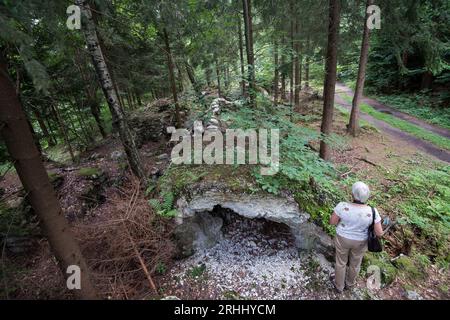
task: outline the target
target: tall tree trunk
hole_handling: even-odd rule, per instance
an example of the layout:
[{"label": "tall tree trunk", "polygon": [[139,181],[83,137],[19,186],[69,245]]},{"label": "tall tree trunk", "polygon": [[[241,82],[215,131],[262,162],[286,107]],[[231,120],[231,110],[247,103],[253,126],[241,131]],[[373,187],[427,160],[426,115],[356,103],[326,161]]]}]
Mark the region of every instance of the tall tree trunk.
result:
[{"label": "tall tree trunk", "polygon": [[305,60],[305,86],[308,87],[309,87],[310,66],[310,61],[311,47],[311,43],[309,35],[308,34],[307,43],[307,54]]},{"label": "tall tree trunk", "polygon": [[245,65],[243,48],[242,27],[241,19],[240,15],[237,16],[238,24],[238,31],[239,47],[240,61],[241,79],[240,83],[241,85],[242,95],[245,96],[246,94],[245,70]]},{"label": "tall tree trunk", "polygon": [[79,49],[76,52],[75,60],[74,61],[79,71],[84,83],[84,88],[86,95],[87,102],[89,106],[91,114],[95,121],[103,139],[107,136],[103,126],[102,120],[100,114],[100,105],[98,102],[96,95],[96,87],[94,84],[91,88],[88,75],[84,72],[84,59],[82,60]]},{"label": "tall tree trunk", "polygon": [[253,34],[252,11],[251,0],[243,0],[243,10],[245,33],[246,45],[248,68],[249,94],[250,100],[250,105],[256,109],[256,88],[254,52],[253,45]]},{"label": "tall tree trunk", "polygon": [[228,89],[229,87],[230,78],[229,73],[229,69],[227,65],[226,65],[223,70],[224,72],[224,81],[225,89]]},{"label": "tall tree trunk", "polygon": [[125,93],[125,95],[127,103],[129,109],[132,110],[134,109],[134,104],[133,106],[132,100],[130,95],[129,90],[126,90]]},{"label": "tall tree trunk", "polygon": [[32,111],[40,127],[44,137],[46,140],[49,146],[55,146],[54,141],[44,121],[41,113],[37,107],[32,106]]},{"label": "tall tree trunk", "polygon": [[[295,68],[294,59],[294,55],[295,50],[294,43],[294,24],[293,17],[291,18],[290,27],[290,36],[291,52],[290,56],[291,60],[290,67],[290,95],[289,99],[291,106],[293,105],[294,101],[294,84],[295,86],[294,79]],[[290,0],[290,5],[291,13],[293,13],[294,7],[293,9],[293,4],[292,0]]]},{"label": "tall tree trunk", "polygon": [[205,77],[207,82],[207,86],[210,87],[212,86],[211,81],[211,70],[209,66],[205,69]]},{"label": "tall tree trunk", "polygon": [[75,162],[75,158],[73,150],[68,134],[67,129],[60,114],[58,107],[54,101],[53,102],[53,98],[50,103],[51,108],[55,115],[60,129],[60,132],[63,137],[65,144],[68,149],[72,162]]},{"label": "tall tree trunk", "polygon": [[[340,0],[329,0],[329,16],[328,39],[326,57],[325,77],[324,86],[324,99],[322,120],[321,131],[323,135],[327,136],[331,133],[332,129],[334,106],[334,100],[336,80],[337,64],[337,52],[339,31],[340,15]],[[320,157],[325,160],[329,160],[331,152],[328,144],[323,139],[320,144]]]},{"label": "tall tree trunk", "polygon": [[142,107],[143,103],[142,102],[141,95],[139,91],[135,91],[135,94],[138,106],[141,107]]},{"label": "tall tree trunk", "polygon": [[65,278],[68,276],[67,271],[68,266],[75,265],[81,269],[81,289],[75,291],[81,299],[93,299],[97,298],[96,292],[90,280],[90,272],[67,222],[60,206],[40,157],[40,153],[34,143],[26,118],[16,94],[14,86],[7,75],[6,61],[0,56],[0,109],[1,135],[6,144],[9,153],[13,160],[18,175],[22,183],[32,207],[39,218],[44,231]]},{"label": "tall tree trunk", "polygon": [[279,62],[278,47],[278,43],[276,39],[274,41],[274,88],[274,104],[277,105],[279,100]]},{"label": "tall tree trunk", "polygon": [[121,141],[124,147],[131,169],[136,176],[145,184],[147,179],[141,163],[139,154],[132,135],[128,126],[125,115],[122,108],[119,103],[117,92],[107,66],[98,40],[95,23],[92,19],[92,14],[88,3],[84,0],[76,0],[77,5],[79,5],[83,14],[86,18],[86,25],[83,29],[85,36],[89,52],[90,52],[100,83],[112,115],[113,120],[113,124],[118,129]]},{"label": "tall tree trunk", "polygon": [[300,53],[299,33],[298,22],[296,18],[295,23],[295,29],[294,56],[294,67],[295,71],[294,78],[295,84],[294,89],[295,87],[294,96],[294,104],[297,108],[299,105],[299,101],[301,86],[301,81],[300,76],[301,72]]},{"label": "tall tree trunk", "polygon": [[182,71],[178,63],[176,62],[174,63],[177,71],[177,78],[178,86],[177,84],[178,89],[177,92],[183,92],[184,90],[183,82],[183,78]]},{"label": "tall tree trunk", "polygon": [[218,87],[218,96],[221,97],[222,97],[221,87],[220,74],[220,68],[217,58],[215,63],[216,65],[217,87]]},{"label": "tall tree trunk", "polygon": [[286,63],[285,58],[285,54],[284,52],[286,43],[285,42],[285,38],[283,35],[282,42],[281,63],[282,69],[283,67],[281,74],[281,100],[284,101],[286,96],[286,78],[285,65]]},{"label": "tall tree trunk", "polygon": [[166,54],[167,58],[167,62],[169,71],[169,75],[172,93],[176,110],[176,119],[177,125],[180,129],[182,125],[182,123],[180,113],[180,108],[179,104],[178,99],[176,84],[174,69],[174,64],[173,57],[171,51],[170,42],[169,38],[168,33],[165,27],[163,29],[163,36],[165,44]]},{"label": "tall tree trunk", "polygon": [[360,101],[362,97],[364,89],[366,70],[367,63],[370,44],[370,30],[367,26],[367,22],[370,16],[367,12],[367,8],[373,4],[373,0],[367,0],[366,7],[366,11],[363,34],[362,41],[359,64],[358,74],[356,84],[355,91],[352,103],[352,108],[349,122],[348,127],[348,132],[353,136],[357,136],[360,128],[359,125],[359,114],[360,112],[359,107]]},{"label": "tall tree trunk", "polygon": [[100,113],[100,105],[96,97],[90,97],[88,101],[89,107],[92,115],[95,120],[96,123],[100,133],[104,140],[107,136]]},{"label": "tall tree trunk", "polygon": [[305,64],[305,86],[308,87],[309,87],[309,77],[310,63],[310,59],[309,54],[307,57],[306,55]]},{"label": "tall tree trunk", "polygon": [[195,77],[195,75],[194,71],[192,67],[188,62],[186,59],[184,62],[186,72],[196,94],[199,95],[201,94],[201,90],[200,86]]}]

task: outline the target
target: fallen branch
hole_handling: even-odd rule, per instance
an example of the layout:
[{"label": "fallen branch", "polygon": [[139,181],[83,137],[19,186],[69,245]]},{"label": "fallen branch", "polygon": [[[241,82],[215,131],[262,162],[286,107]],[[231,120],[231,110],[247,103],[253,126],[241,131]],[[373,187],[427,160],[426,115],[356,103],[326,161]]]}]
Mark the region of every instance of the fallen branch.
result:
[{"label": "fallen branch", "polygon": [[[144,272],[146,276],[150,286],[155,293],[158,293],[157,289],[153,280],[137,247],[123,219],[122,223],[130,242],[134,252],[139,261],[143,271]],[[127,211],[125,215],[125,219],[129,217],[129,213],[132,211],[135,206],[137,198],[138,198],[140,187],[138,184],[129,202]]]},{"label": "fallen branch", "polygon": [[367,163],[373,166],[378,167],[379,165],[365,158],[356,158],[356,159]]}]

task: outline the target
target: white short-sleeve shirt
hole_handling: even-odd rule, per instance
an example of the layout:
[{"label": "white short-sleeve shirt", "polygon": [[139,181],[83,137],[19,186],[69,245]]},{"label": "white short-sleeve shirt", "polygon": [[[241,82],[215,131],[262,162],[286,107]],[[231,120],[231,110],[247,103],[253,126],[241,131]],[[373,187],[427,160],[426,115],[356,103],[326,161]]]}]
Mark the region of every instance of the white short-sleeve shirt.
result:
[{"label": "white short-sleeve shirt", "polygon": [[[367,240],[368,236],[368,228],[372,222],[372,211],[370,206],[364,206],[356,204],[344,202],[340,202],[335,208],[334,211],[340,220],[336,228],[336,233],[341,236],[348,239],[355,240],[361,240],[359,241]],[[376,208],[375,211],[375,223],[381,222],[381,218]]]}]

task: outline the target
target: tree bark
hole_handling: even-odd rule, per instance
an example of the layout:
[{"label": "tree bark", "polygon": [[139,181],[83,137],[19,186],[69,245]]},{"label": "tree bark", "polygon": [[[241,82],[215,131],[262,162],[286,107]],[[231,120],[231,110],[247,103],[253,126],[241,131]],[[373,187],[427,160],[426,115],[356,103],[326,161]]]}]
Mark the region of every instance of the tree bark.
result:
[{"label": "tree bark", "polygon": [[274,104],[275,106],[278,104],[279,98],[279,62],[278,47],[278,43],[276,39],[274,41]]},{"label": "tree bark", "polygon": [[66,126],[65,125],[63,121],[58,108],[54,101],[53,102],[53,98],[50,103],[51,108],[55,115],[59,126],[60,132],[68,149],[72,162],[75,162],[75,158],[72,146],[71,145]]},{"label": "tree bark", "polygon": [[178,99],[176,84],[174,69],[174,64],[170,46],[170,42],[168,34],[166,29],[164,26],[163,31],[163,36],[165,45],[169,75],[170,84],[176,110],[176,119],[177,125],[180,129],[182,125],[182,123],[180,113],[180,109]]},{"label": "tree bark", "polygon": [[15,91],[14,85],[7,75],[6,62],[0,56],[0,109],[1,135],[6,144],[9,153],[13,160],[14,165],[25,190],[32,207],[39,218],[44,231],[65,278],[68,276],[67,267],[71,265],[77,265],[81,270],[81,289],[75,292],[81,299],[94,299],[98,297],[90,279],[90,272],[67,222],[52,187],[29,128],[26,117]]},{"label": "tree bark", "polygon": [[216,63],[215,61],[216,67],[217,84],[218,90],[218,96],[221,97],[222,97],[221,87],[220,74],[220,67],[218,62],[216,58]]},{"label": "tree bark", "polygon": [[245,33],[246,45],[248,68],[249,94],[250,100],[250,106],[256,108],[256,88],[254,52],[253,45],[253,33],[252,14],[251,10],[252,8],[251,4],[251,0],[243,0],[243,10]]},{"label": "tree bark", "polygon": [[200,86],[195,77],[195,75],[194,71],[192,67],[188,62],[187,60],[184,61],[186,72],[196,94],[199,95],[201,94],[201,90]]},{"label": "tree bark", "polygon": [[299,101],[301,86],[301,71],[300,52],[299,33],[298,22],[296,19],[295,24],[295,29],[294,56],[294,67],[295,71],[294,78],[295,84],[294,89],[295,87],[294,96],[294,104],[297,108],[299,105]]},{"label": "tree bark", "polygon": [[[292,17],[290,24],[290,32],[291,48],[291,52],[290,56],[291,60],[290,67],[290,94],[289,101],[291,105],[292,106],[294,102],[294,75],[295,71],[294,56],[295,49],[294,46],[294,22]],[[293,13],[294,7],[293,9],[293,4],[292,0],[291,0],[290,5],[291,13]]]},{"label": "tree bark", "polygon": [[44,121],[41,113],[37,107],[32,106],[31,108],[34,115],[42,131],[43,135],[47,142],[49,146],[54,146],[55,144],[53,139]]},{"label": "tree bark", "polygon": [[246,92],[245,71],[245,65],[243,49],[242,27],[241,19],[240,15],[237,16],[238,24],[238,31],[239,47],[240,61],[241,79],[240,83],[241,85],[242,95],[246,97]]},{"label": "tree bark", "polygon": [[83,14],[86,18],[86,25],[83,29],[87,44],[88,50],[92,57],[93,63],[103,91],[112,115],[113,121],[113,125],[118,129],[121,141],[124,147],[132,172],[139,178],[141,182],[145,184],[147,179],[141,163],[139,154],[126,120],[125,114],[119,102],[118,95],[111,77],[109,70],[107,66],[98,40],[95,23],[92,18],[92,14],[88,3],[84,0],[76,0],[76,4],[79,5]]},{"label": "tree bark", "polygon": [[[334,100],[336,80],[337,64],[337,52],[340,17],[340,0],[329,0],[329,15],[328,38],[326,57],[325,77],[324,86],[324,99],[321,132],[325,137],[331,133],[332,129],[334,106]],[[325,160],[329,160],[331,152],[328,143],[321,139],[320,148],[320,157]]]},{"label": "tree bark", "polygon": [[355,137],[358,133],[360,129],[359,122],[359,114],[360,112],[359,107],[360,101],[362,97],[364,89],[366,70],[367,63],[370,44],[370,30],[367,26],[367,22],[369,17],[369,13],[367,13],[367,8],[373,4],[373,0],[367,0],[366,6],[366,10],[364,26],[361,49],[360,55],[359,66],[356,84],[354,96],[352,102],[352,108],[349,122],[348,127],[348,131],[351,135]]},{"label": "tree bark", "polygon": [[281,100],[284,101],[286,96],[286,80],[285,63],[286,65],[285,56],[285,52],[284,54],[285,46],[285,38],[283,35],[282,42],[281,63],[282,68],[283,67],[281,74]]}]

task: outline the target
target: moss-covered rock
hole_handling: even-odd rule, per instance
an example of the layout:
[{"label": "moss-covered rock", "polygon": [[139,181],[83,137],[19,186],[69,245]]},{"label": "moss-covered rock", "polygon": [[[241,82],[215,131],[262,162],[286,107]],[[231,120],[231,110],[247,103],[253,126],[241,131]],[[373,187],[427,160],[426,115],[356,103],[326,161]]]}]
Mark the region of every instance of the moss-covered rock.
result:
[{"label": "moss-covered rock", "polygon": [[48,176],[50,181],[55,189],[59,188],[62,184],[64,180],[64,176],[63,176],[56,172],[48,172]]},{"label": "moss-covered rock", "polygon": [[394,260],[394,263],[398,270],[404,275],[408,278],[412,280],[417,280],[424,279],[426,275],[425,270],[423,265],[417,261],[416,261],[409,257],[403,255]]},{"label": "moss-covered rock", "polygon": [[86,167],[84,168],[80,168],[78,172],[79,175],[83,177],[90,178],[97,178],[103,175],[103,171],[99,168],[95,167]]},{"label": "moss-covered rock", "polygon": [[386,252],[377,253],[367,252],[363,259],[362,268],[365,272],[369,266],[374,265],[379,267],[381,271],[382,283],[383,285],[387,285],[391,284],[394,280],[397,274],[397,270],[394,265],[390,262],[390,258]]}]

